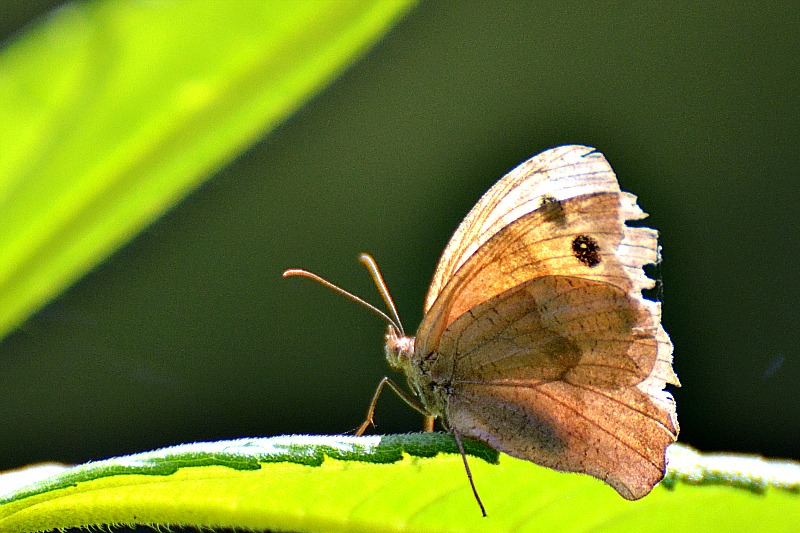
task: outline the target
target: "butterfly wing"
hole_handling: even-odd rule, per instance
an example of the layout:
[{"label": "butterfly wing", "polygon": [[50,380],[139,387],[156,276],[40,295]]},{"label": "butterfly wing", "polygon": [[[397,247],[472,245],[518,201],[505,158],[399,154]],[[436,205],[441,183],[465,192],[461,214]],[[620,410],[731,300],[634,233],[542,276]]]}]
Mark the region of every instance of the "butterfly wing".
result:
[{"label": "butterfly wing", "polygon": [[[533,160],[555,161],[559,169],[551,173],[546,166],[515,180],[514,190],[503,184],[516,170],[492,188],[465,220],[466,227],[477,228],[484,240],[476,249],[462,227],[447,248],[437,273],[450,272],[431,304],[418,332],[414,357],[423,375],[447,391],[445,418],[455,431],[484,440],[502,451],[552,468],[586,473],[605,480],[630,500],[645,495],[664,474],[665,447],[676,439],[678,429],[673,399],[663,389],[666,382],[679,384],[671,365],[672,346],[660,323],[660,304],[642,298],[641,290],[655,285],[643,272],[643,265],[658,261],[655,230],[629,227],[624,222],[646,216],[637,206],[634,195],[620,192],[612,171],[601,154],[580,146],[559,149],[560,157],[537,156]],[[568,176],[561,162],[575,155],[592,160],[586,168],[575,162],[569,168],[579,174]],[[527,206],[518,210],[497,191],[506,191]]]}]

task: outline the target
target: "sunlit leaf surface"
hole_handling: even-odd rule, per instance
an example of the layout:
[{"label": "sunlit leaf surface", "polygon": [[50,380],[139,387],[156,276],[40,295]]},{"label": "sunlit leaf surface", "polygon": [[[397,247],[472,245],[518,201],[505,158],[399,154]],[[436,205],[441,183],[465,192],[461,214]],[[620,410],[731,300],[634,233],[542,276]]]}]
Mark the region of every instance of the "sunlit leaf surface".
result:
[{"label": "sunlit leaf surface", "polygon": [[281,437],[191,444],[67,468],[52,477],[52,466],[46,468],[46,478],[20,488],[18,473],[0,476],[0,532],[26,532],[87,525],[130,524],[175,525],[302,531],[655,531],[718,530],[789,531],[800,521],[800,465],[741,456],[703,455],[679,444],[670,448],[669,479],[640,501],[624,501],[613,489],[586,475],[560,473],[502,455],[475,442],[466,442],[472,471],[489,516],[483,519],[472,495],[454,439],[445,433],[365,437]]}]

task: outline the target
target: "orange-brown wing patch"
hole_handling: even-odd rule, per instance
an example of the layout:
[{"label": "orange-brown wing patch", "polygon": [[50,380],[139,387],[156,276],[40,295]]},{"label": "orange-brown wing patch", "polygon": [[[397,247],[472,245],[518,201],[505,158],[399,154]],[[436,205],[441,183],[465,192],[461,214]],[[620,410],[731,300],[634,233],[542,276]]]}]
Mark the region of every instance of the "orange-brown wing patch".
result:
[{"label": "orange-brown wing patch", "polygon": [[552,211],[546,207],[531,212],[504,227],[471,256],[449,281],[424,319],[417,333],[417,344],[421,356],[437,350],[440,335],[454,320],[474,307],[511,288],[537,277],[557,275],[585,278],[605,282],[620,288],[627,294],[641,296],[641,289],[653,287],[654,282],[645,276],[642,266],[657,261],[657,232],[648,228],[632,228],[625,226],[624,221],[646,216],[636,205],[634,196],[627,193],[595,193],[559,201],[559,208],[563,210],[564,222],[552,221]]}]

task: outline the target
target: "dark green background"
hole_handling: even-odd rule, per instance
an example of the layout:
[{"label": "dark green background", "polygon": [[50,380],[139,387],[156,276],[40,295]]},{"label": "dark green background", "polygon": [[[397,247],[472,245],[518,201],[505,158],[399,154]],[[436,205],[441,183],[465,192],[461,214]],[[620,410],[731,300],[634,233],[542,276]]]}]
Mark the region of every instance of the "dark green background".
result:
[{"label": "dark green background", "polygon": [[[613,164],[623,188],[637,194],[652,226],[662,231],[664,324],[675,344],[675,367],[684,387],[676,391],[682,441],[705,450],[730,450],[800,458],[800,337],[797,311],[800,298],[798,214],[800,16],[794,3],[721,3],[427,2],[414,11],[367,56],[276,131],[259,142],[163,218],[0,343],[0,469],[46,460],[78,462],[190,441],[295,433],[340,433],[357,427],[377,382],[388,371],[382,355],[383,324],[371,314],[305,280],[281,280],[284,267],[305,266],[377,303],[379,299],[355,256],[369,250],[379,261],[408,330],[416,328],[429,279],[448,237],[478,197],[501,175],[533,154],[555,145],[575,142],[597,146]],[[378,432],[418,430],[421,418],[389,394],[378,404]],[[6,36],[59,2],[5,2],[1,31]]]}]

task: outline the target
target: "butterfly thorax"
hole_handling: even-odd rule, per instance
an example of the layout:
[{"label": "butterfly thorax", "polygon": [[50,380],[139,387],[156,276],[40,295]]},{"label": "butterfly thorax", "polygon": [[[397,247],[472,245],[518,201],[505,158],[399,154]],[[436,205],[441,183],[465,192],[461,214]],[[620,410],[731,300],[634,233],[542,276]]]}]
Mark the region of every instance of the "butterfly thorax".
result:
[{"label": "butterfly thorax", "polygon": [[406,376],[410,387],[429,416],[442,417],[445,411],[445,401],[439,388],[431,379],[428,371],[420,366],[420,359],[415,356],[415,338],[401,334],[391,325],[387,328],[385,348],[385,354],[388,362],[393,370],[402,371]]}]

